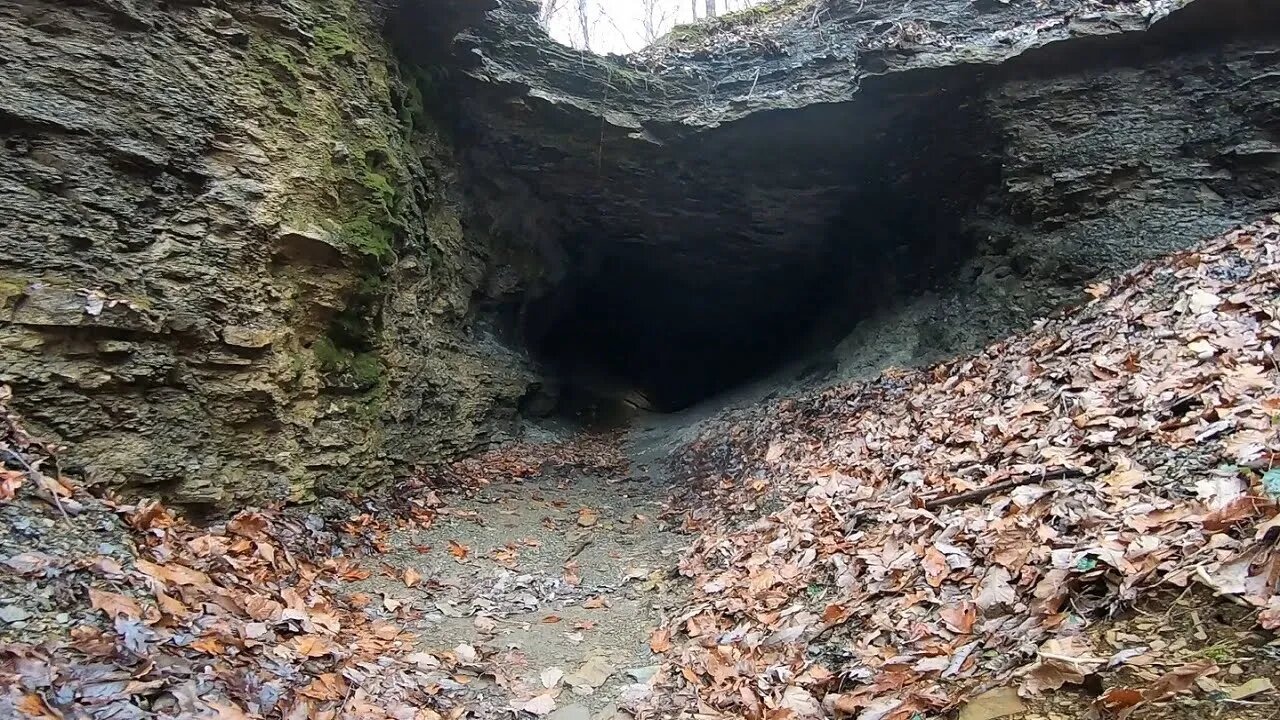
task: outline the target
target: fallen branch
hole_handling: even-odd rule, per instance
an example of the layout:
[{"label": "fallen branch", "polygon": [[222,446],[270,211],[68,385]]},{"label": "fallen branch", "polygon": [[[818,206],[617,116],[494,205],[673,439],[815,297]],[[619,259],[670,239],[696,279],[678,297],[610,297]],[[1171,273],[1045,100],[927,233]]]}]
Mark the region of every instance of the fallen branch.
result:
[{"label": "fallen branch", "polygon": [[1084,477],[1107,472],[1113,467],[1107,464],[1092,472],[1077,468],[1060,468],[1039,474],[1007,479],[979,488],[948,496],[927,500],[923,507],[928,510],[984,499],[991,495],[1023,485],[1043,481],[1075,477]]}]

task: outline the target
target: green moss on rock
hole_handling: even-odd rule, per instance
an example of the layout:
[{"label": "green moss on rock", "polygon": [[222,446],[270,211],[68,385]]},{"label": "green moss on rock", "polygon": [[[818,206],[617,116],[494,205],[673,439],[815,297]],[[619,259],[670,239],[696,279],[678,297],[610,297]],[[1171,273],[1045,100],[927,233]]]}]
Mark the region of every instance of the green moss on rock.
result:
[{"label": "green moss on rock", "polygon": [[331,23],[322,26],[315,30],[314,35],[316,49],[320,54],[321,62],[340,58],[357,56],[360,52],[361,46],[344,27],[335,23]]},{"label": "green moss on rock", "polygon": [[384,365],[374,352],[358,352],[340,347],[330,338],[322,337],[313,344],[312,349],[321,373],[340,384],[349,385],[358,390],[372,390],[378,386],[384,374]]}]

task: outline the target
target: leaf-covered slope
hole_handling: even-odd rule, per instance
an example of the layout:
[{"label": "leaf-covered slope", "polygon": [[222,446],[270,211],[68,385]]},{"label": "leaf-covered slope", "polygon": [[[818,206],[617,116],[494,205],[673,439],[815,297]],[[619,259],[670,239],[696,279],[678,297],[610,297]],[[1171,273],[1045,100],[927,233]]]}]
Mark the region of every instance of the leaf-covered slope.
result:
[{"label": "leaf-covered slope", "polygon": [[[680,565],[696,594],[670,628],[679,645],[669,658],[674,695],[660,698],[662,707],[699,706],[733,716],[762,717],[763,708],[789,708],[799,717],[854,715],[895,720],[951,709],[975,692],[1006,682],[1019,667],[1022,691],[1033,694],[1094,671],[1093,651],[1079,636],[1089,624],[1161,586],[1202,585],[1254,608],[1261,628],[1280,629],[1280,436],[1280,373],[1273,354],[1280,335],[1280,218],[1273,218],[1088,288],[1095,300],[1026,334],[991,345],[982,352],[919,371],[890,371],[877,379],[777,403],[765,413],[728,418],[694,444],[682,461],[700,490],[687,501],[720,514],[690,513],[686,527],[702,534]],[[778,507],[752,523],[740,510]]]}]

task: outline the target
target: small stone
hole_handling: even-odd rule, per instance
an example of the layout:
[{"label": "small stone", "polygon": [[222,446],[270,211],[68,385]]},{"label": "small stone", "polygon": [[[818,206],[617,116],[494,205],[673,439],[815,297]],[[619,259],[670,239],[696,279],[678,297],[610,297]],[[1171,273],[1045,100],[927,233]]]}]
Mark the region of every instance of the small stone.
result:
[{"label": "small stone", "polygon": [[26,627],[24,621],[31,617],[31,613],[15,605],[7,605],[0,608],[0,620],[12,624],[22,623],[22,627]]},{"label": "small stone", "polygon": [[579,669],[564,678],[564,682],[572,686],[576,689],[586,689],[593,690],[603,685],[614,672],[614,668],[604,659],[599,657],[591,657]]},{"label": "small stone", "polygon": [[222,335],[224,342],[231,346],[252,349],[260,349],[270,346],[274,339],[274,332],[270,330],[264,330],[240,326],[228,326],[223,329]]},{"label": "small stone", "polygon": [[591,715],[589,709],[584,705],[575,703],[575,704],[559,708],[547,716],[547,720],[591,720]]},{"label": "small stone", "polygon": [[656,675],[660,667],[659,665],[652,665],[650,666],[632,668],[625,671],[627,676],[631,678],[634,682],[641,683],[646,683]]},{"label": "small stone", "polygon": [[66,624],[70,622],[70,615],[66,612],[55,614],[55,621],[61,624]]}]

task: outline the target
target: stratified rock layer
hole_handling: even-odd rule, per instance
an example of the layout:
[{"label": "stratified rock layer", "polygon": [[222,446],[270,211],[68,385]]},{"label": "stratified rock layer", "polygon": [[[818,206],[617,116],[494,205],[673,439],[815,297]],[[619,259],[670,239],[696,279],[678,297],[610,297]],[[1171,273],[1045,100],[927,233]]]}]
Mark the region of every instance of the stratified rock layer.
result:
[{"label": "stratified rock layer", "polygon": [[464,94],[476,176],[512,175],[507,187],[522,183],[555,220],[571,261],[567,292],[578,298],[560,324],[613,349],[601,362],[677,405],[735,378],[724,357],[763,357],[740,373],[768,364],[803,336],[822,307],[832,316],[828,334],[871,316],[839,352],[846,374],[946,355],[1005,332],[1064,300],[1081,279],[1118,270],[1275,209],[1280,195],[1280,76],[1273,71],[1280,51],[1280,9],[1254,0],[1203,0],[1124,3],[841,0],[790,3],[676,31],[659,45],[631,58],[588,57],[541,38],[524,3],[508,0],[487,25],[464,38],[472,83]]},{"label": "stratified rock layer", "polygon": [[199,4],[140,2],[0,2],[0,189],[0,382],[12,384],[28,419],[64,441],[93,480],[162,493],[174,501],[225,507],[243,500],[296,499],[343,492],[387,476],[390,460],[425,461],[461,453],[503,429],[531,377],[520,356],[468,330],[474,297],[485,297],[494,262],[482,234],[464,238],[451,152],[422,105],[431,76],[397,66],[383,38],[376,8],[349,0]]}]

